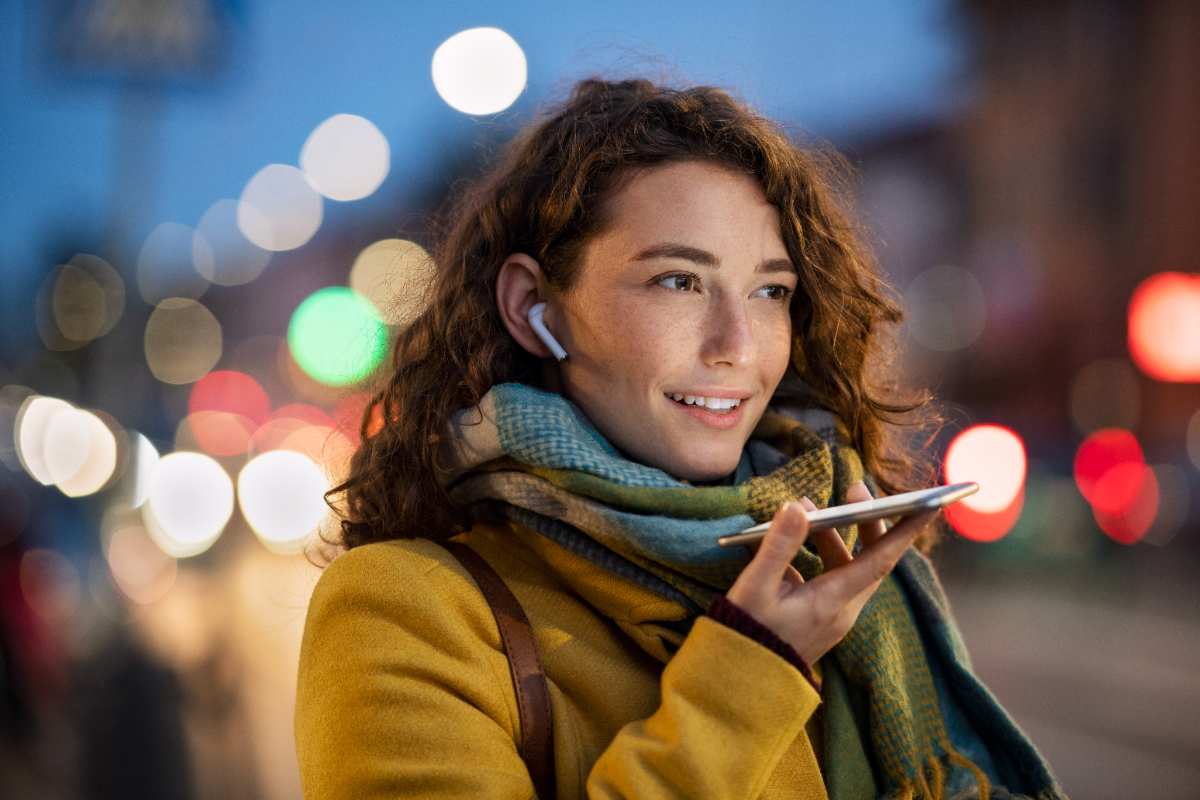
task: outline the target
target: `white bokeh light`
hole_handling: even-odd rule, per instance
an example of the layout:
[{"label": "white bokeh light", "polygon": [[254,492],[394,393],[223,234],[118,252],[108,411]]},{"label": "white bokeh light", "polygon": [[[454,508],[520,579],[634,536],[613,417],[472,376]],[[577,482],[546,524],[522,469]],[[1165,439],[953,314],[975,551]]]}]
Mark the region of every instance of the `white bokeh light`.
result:
[{"label": "white bokeh light", "polygon": [[1008,428],[992,424],[982,424],[970,427],[955,437],[947,449],[944,466],[947,483],[974,481],[979,483],[979,491],[961,501],[963,505],[984,513],[996,513],[1009,507],[1023,489],[1027,470],[1027,461],[1023,441]]},{"label": "white bokeh light", "polygon": [[493,114],[508,108],[520,95],[526,85],[527,67],[525,55],[519,44],[506,31],[493,27],[479,27],[462,31],[446,39],[435,51],[432,60],[432,79],[438,93],[447,104],[459,111],[473,115]]},{"label": "white bokeh light", "polygon": [[220,535],[233,513],[234,495],[232,480],[212,457],[196,452],[175,452],[161,458],[155,467],[150,482],[148,501],[141,508],[148,533],[167,554],[178,558],[196,555],[208,549]]},{"label": "white bokeh light", "polygon": [[151,477],[160,459],[160,455],[155,447],[145,435],[136,432],[131,434],[130,440],[133,462],[127,474],[129,481],[128,497],[130,508],[138,508],[148,500]]},{"label": "white bokeh light", "polygon": [[[241,231],[238,220],[239,201],[226,198],[216,201],[205,213],[197,225],[193,238],[192,249],[193,266],[200,275],[215,284],[225,286],[241,285],[256,280],[271,260],[271,252],[249,241]],[[246,213],[256,226],[263,227],[262,215],[248,206]]]},{"label": "white bokeh light", "polygon": [[43,453],[48,473],[60,490],[69,497],[81,497],[95,493],[105,486],[115,471],[117,460],[117,443],[112,431],[94,414],[79,409],[69,408],[54,414],[46,426],[43,447]]},{"label": "white bokeh light", "polygon": [[194,231],[191,227],[177,223],[167,222],[159,225],[146,237],[137,260],[137,285],[143,298],[149,305],[156,305],[165,298],[174,297],[199,298],[207,289],[210,283],[193,268],[192,253]]},{"label": "white bokeh light", "polygon": [[19,461],[28,474],[43,485],[53,485],[54,479],[46,462],[44,446],[48,427],[53,417],[59,413],[74,409],[71,405],[61,399],[37,395],[33,395],[26,398],[19,409],[14,421],[15,439],[15,447]]},{"label": "white bokeh light", "polygon": [[259,247],[271,251],[285,251],[297,248],[308,242],[319,228],[323,217],[323,201],[301,170],[293,166],[281,164],[269,164],[253,176],[244,188],[238,201],[237,218],[238,227],[248,240]]},{"label": "white bokeh light", "polygon": [[329,485],[320,467],[304,454],[291,450],[272,450],[256,457],[243,467],[238,477],[238,501],[243,515],[248,523],[267,547],[278,552],[294,552],[300,550],[308,536],[315,530],[328,509],[322,497]]},{"label": "white bokeh light", "polygon": [[314,188],[328,198],[340,201],[352,201],[366,197],[376,191],[386,177],[390,167],[390,150],[387,140],[379,129],[364,117],[348,114],[336,114],[315,128],[303,145],[300,156],[300,166]]}]

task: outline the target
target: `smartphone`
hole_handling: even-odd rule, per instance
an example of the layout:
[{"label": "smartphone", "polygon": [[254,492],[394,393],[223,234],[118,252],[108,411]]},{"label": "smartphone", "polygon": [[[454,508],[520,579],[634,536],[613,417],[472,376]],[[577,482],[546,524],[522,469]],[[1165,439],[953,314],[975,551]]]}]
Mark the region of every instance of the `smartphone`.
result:
[{"label": "smartphone", "polygon": [[[918,511],[936,509],[957,501],[978,491],[979,485],[975,482],[963,482],[821,509],[807,514],[810,530],[847,526],[884,517],[901,516]],[[770,523],[766,522],[754,526],[739,533],[718,537],[718,544],[723,547],[758,543],[766,533]]]}]

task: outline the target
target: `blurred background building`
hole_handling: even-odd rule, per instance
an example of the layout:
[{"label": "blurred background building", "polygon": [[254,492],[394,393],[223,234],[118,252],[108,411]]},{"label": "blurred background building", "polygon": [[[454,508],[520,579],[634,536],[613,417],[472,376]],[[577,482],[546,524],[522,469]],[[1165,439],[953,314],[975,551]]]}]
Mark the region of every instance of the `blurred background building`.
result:
[{"label": "blurred background building", "polygon": [[302,552],[328,520],[320,497],[354,450],[366,396],[429,271],[430,217],[457,182],[477,174],[504,141],[580,78],[594,74],[724,86],[785,126],[798,142],[836,145],[857,168],[856,201],[884,269],[910,315],[899,335],[902,374],[940,394],[950,422],[935,443],[947,480],[979,479],[982,492],[947,515],[953,529],[935,555],[979,672],[1043,751],[1075,798],[1200,797],[1200,604],[1194,576],[1200,551],[1200,138],[1200,6],[1187,2],[940,2],[607,4],[602,11],[574,4],[253,3],[246,0],[51,0],[0,5],[0,608],[0,797],[294,798],[299,792],[291,730],[296,658],[308,595],[319,573]]}]

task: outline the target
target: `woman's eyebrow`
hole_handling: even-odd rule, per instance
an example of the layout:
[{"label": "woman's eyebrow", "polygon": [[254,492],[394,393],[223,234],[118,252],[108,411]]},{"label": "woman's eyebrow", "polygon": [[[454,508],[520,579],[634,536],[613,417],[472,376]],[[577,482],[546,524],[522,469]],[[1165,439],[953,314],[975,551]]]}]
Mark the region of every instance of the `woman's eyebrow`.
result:
[{"label": "woman's eyebrow", "polygon": [[[641,261],[662,258],[673,258],[686,260],[715,269],[720,269],[720,260],[714,254],[702,249],[674,242],[663,242],[646,247],[632,257],[631,261]],[[765,259],[756,268],[755,272],[797,272],[796,268],[788,258]]]}]

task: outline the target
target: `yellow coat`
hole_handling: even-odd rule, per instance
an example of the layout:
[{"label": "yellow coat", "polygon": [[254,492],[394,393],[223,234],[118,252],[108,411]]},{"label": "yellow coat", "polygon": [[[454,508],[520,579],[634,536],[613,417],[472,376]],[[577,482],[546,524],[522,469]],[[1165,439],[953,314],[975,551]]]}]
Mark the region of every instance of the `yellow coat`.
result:
[{"label": "yellow coat", "polygon": [[[515,594],[532,623],[549,684],[553,714],[557,786],[560,798],[827,798],[817,758],[820,696],[792,664],[752,639],[707,617],[700,617],[666,667],[637,642],[638,623],[669,618],[675,605],[522,527],[479,525],[458,537],[485,558]],[[309,607],[300,659],[295,729],[302,783],[307,798],[531,798],[535,790],[515,744],[520,740],[516,699],[499,633],[487,603],[464,568],[444,549],[426,539],[366,544],[337,557],[321,576]]]}]

